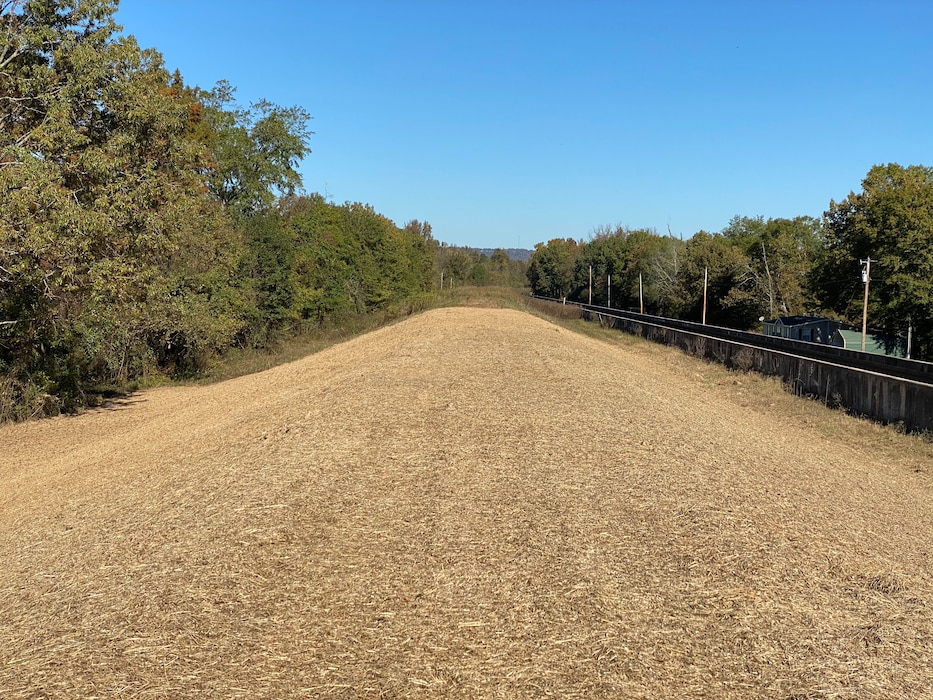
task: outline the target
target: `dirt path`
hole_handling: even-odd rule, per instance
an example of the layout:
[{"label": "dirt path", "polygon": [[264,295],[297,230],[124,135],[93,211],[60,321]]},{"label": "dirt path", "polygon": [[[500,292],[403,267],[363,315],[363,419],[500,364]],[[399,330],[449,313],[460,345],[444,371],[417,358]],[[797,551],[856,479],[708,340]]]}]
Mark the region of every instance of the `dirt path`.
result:
[{"label": "dirt path", "polygon": [[147,392],[107,411],[0,428],[0,697],[528,697],[933,698],[933,501],[929,482],[901,466],[744,406],[647,354],[599,343],[515,311],[459,308],[434,311],[268,372],[204,388],[174,388]]}]

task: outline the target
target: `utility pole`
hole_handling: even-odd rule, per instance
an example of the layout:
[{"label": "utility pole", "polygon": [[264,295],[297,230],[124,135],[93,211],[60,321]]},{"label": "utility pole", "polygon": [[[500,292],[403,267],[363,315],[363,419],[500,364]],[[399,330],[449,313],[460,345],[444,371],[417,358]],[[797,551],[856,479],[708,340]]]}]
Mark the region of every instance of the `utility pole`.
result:
[{"label": "utility pole", "polygon": [[911,317],[908,317],[908,329],[906,351],[906,359],[910,359],[911,354],[912,334],[912,322]]},{"label": "utility pole", "polygon": [[639,291],[640,309],[640,313],[644,315],[643,291],[643,286],[642,275],[643,274],[639,273]]},{"label": "utility pole", "polygon": [[708,267],[704,267],[704,276],[703,299],[702,320],[702,324],[706,326],[707,299],[708,271]]},{"label": "utility pole", "polygon": [[863,265],[862,272],[862,280],[865,286],[864,293],[863,318],[862,324],[861,351],[865,352],[866,347],[867,327],[867,317],[869,294],[870,272],[870,266],[872,262],[879,262],[868,257],[867,259],[858,261]]}]

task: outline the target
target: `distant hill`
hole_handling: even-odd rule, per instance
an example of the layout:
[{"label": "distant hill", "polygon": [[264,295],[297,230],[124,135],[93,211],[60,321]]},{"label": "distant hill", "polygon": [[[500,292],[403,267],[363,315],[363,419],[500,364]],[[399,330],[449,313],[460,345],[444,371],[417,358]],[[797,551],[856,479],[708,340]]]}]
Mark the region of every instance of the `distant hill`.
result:
[{"label": "distant hill", "polygon": [[[510,259],[526,262],[530,259],[533,251],[528,249],[508,248],[509,249],[504,249]],[[482,255],[491,256],[496,249],[488,248],[473,248]]]}]

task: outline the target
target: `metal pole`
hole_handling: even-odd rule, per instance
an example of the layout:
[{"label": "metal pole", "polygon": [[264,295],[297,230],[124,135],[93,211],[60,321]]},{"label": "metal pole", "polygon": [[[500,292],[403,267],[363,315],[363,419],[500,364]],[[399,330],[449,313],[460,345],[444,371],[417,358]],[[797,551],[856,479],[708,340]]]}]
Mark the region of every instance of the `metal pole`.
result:
[{"label": "metal pole", "polygon": [[589,267],[589,297],[588,304],[592,305],[592,264]]},{"label": "metal pole", "polygon": [[607,306],[611,308],[611,274],[607,274]]},{"label": "metal pole", "polygon": [[640,313],[644,315],[643,291],[643,286],[642,275],[640,272],[639,277],[639,291],[640,309]]}]

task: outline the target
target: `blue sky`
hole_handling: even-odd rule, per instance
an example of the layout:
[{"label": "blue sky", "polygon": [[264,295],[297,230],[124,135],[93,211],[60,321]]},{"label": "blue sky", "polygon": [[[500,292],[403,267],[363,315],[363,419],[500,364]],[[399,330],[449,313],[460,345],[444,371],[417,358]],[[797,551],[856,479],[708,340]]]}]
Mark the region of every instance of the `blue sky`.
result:
[{"label": "blue sky", "polygon": [[437,239],[456,245],[527,248],[556,237],[589,238],[597,227],[616,224],[688,237],[700,230],[719,232],[734,215],[774,217],[820,216],[830,202],[857,190],[872,164],[933,165],[933,3],[917,0],[755,2],[552,0],[309,0],[122,0],[116,20],[145,47],[160,49],[169,70],[179,69],[187,83],[207,88],[228,79],[243,103],[264,98],[284,106],[300,105],[313,115],[311,153],[301,165],[306,191],[322,193],[334,202],[363,201],[401,225],[411,219],[430,221]]}]

